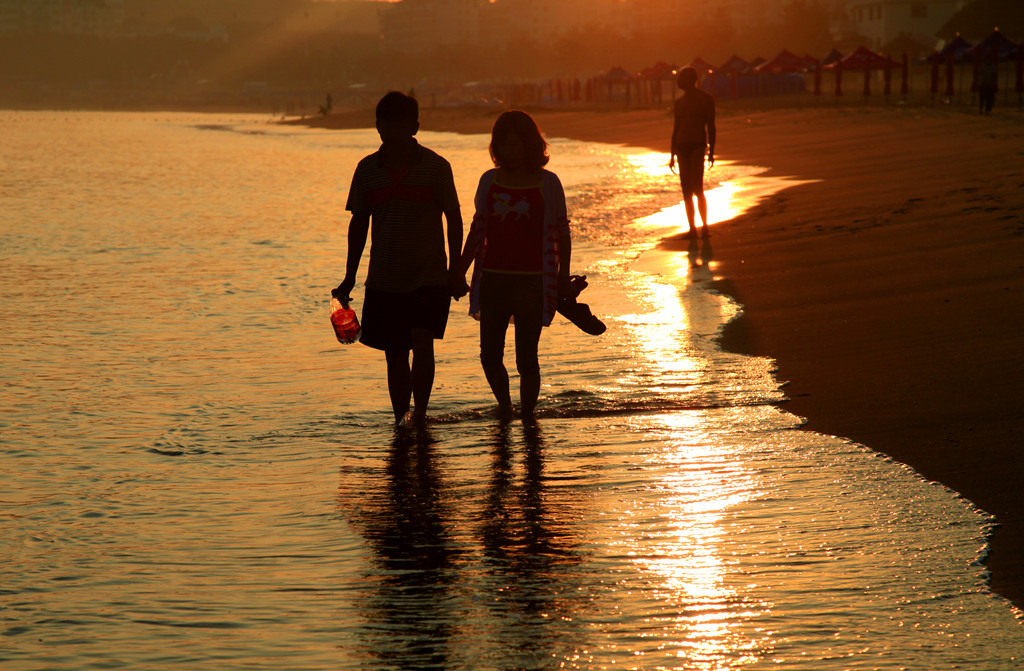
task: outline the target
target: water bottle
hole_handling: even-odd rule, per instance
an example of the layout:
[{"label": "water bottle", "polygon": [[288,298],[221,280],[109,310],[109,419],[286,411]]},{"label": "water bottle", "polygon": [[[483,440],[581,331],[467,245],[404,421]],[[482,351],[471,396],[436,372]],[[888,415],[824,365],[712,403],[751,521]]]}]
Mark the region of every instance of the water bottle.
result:
[{"label": "water bottle", "polygon": [[330,319],[339,342],[343,344],[350,344],[355,342],[360,338],[361,330],[356,314],[347,301],[342,301],[333,296],[330,303]]}]

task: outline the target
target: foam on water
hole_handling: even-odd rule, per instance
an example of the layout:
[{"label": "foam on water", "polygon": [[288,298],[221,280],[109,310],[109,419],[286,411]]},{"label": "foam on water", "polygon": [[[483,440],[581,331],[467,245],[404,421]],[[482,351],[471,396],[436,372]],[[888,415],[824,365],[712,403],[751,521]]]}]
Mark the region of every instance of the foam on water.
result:
[{"label": "foam on water", "polygon": [[[499,423],[478,363],[476,325],[456,302],[439,354],[429,433],[419,439],[391,428],[382,356],[362,346],[338,346],[327,319],[328,290],[340,280],[345,250],[345,194],[355,160],[377,147],[374,133],[278,127],[257,118],[167,114],[2,113],[0,283],[3,287],[0,443],[1,660],[5,669],[75,668],[362,669],[368,668],[875,669],[1013,669],[1024,656],[1024,633],[1012,607],[987,591],[982,563],[990,518],[954,493],[848,440],[798,430],[801,420],[775,407],[784,397],[768,359],[722,352],[715,338],[743,307],[713,290],[715,237],[674,255],[651,249],[683,221],[665,154],[554,140],[551,166],[565,182],[575,229],[574,269],[591,279],[584,297],[610,328],[597,339],[557,320],[540,341],[544,384],[538,427]],[[475,180],[487,166],[486,137],[423,133],[420,140],[452,160],[467,221]],[[713,169],[712,213],[718,220],[758,189],[775,188],[755,168],[722,164]]]}]

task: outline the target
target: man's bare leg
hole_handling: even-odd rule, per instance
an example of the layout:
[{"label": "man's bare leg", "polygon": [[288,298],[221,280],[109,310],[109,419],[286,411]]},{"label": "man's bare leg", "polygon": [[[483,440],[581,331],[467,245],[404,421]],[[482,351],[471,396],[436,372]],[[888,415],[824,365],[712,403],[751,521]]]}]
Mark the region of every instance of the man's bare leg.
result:
[{"label": "man's bare leg", "polygon": [[401,423],[409,409],[412,388],[409,361],[409,351],[404,349],[389,349],[385,351],[387,367],[387,383],[396,423]]},{"label": "man's bare leg", "polygon": [[709,236],[708,222],[707,203],[705,195],[702,189],[696,192],[697,202],[697,206],[702,224],[702,232],[705,237]]},{"label": "man's bare leg", "polygon": [[425,422],[427,410],[432,389],[435,373],[434,338],[432,333],[425,329],[412,329],[412,349],[413,357],[411,369],[411,386],[414,405],[414,420],[419,424]]}]

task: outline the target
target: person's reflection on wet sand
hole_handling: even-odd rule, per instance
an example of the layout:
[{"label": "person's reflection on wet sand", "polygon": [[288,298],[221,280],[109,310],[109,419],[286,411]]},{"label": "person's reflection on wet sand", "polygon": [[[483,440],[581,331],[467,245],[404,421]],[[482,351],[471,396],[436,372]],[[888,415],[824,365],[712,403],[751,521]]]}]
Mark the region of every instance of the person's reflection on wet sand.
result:
[{"label": "person's reflection on wet sand", "polygon": [[545,441],[539,425],[534,422],[523,422],[522,438],[523,480],[516,482],[515,456],[518,451],[509,422],[499,422],[495,427],[492,439],[492,475],[485,504],[480,532],[483,545],[485,570],[488,575],[487,603],[497,627],[494,635],[519,659],[532,658],[540,665],[566,649],[574,638],[572,626],[567,626],[580,606],[577,595],[578,579],[573,579],[573,569],[582,561],[579,551],[571,547],[573,539],[567,529],[567,521],[549,514],[545,486]]},{"label": "person's reflection on wet sand", "polygon": [[444,668],[451,654],[450,643],[453,634],[451,606],[452,586],[456,579],[455,551],[448,520],[450,516],[443,495],[443,485],[437,468],[433,438],[426,432],[411,434],[399,429],[392,444],[386,467],[387,487],[379,491],[362,493],[364,508],[361,517],[363,535],[372,546],[375,569],[372,577],[379,582],[368,602],[368,621],[373,622],[373,640],[366,641],[368,650],[391,668]]},{"label": "person's reflection on wet sand", "polygon": [[705,282],[713,280],[714,276],[710,266],[713,260],[713,251],[710,239],[704,238],[699,240],[696,238],[690,238],[687,249],[687,253],[689,265],[689,277],[691,283]]}]

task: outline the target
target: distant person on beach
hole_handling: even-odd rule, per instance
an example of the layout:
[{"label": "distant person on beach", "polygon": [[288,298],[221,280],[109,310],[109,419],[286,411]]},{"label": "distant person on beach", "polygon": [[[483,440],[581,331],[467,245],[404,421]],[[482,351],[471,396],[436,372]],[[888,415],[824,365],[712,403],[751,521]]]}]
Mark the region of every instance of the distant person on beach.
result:
[{"label": "distant person on beach", "polygon": [[683,67],[677,75],[677,85],[684,93],[674,104],[674,124],[671,143],[670,169],[674,169],[677,162],[690,236],[696,235],[694,197],[696,196],[696,208],[700,215],[704,235],[708,236],[707,205],[703,189],[704,163],[706,154],[709,167],[714,165],[714,154],[716,141],[715,102],[713,96],[697,87],[698,73],[694,67]]},{"label": "distant person on beach", "polygon": [[484,373],[498,404],[499,417],[510,418],[513,413],[509,377],[503,362],[506,334],[510,321],[514,319],[516,364],[520,379],[520,414],[525,420],[533,417],[540,390],[538,345],[543,326],[549,326],[557,308],[559,298],[575,294],[570,281],[571,239],[563,186],[556,174],[544,168],[549,160],[547,145],[535,121],[525,112],[514,110],[503,112],[494,123],[489,150],[495,167],[483,173],[474,198],[475,213],[462,255],[462,276],[473,265],[469,312],[480,319],[480,356]]},{"label": "distant person on beach", "polygon": [[997,69],[995,61],[995,56],[991,58],[985,58],[979,67],[978,74],[979,113],[986,115],[990,114],[995,104],[997,85]]},{"label": "distant person on beach", "polygon": [[[376,127],[382,142],[380,149],[360,161],[354,173],[346,207],[352,214],[348,232],[348,246],[345,278],[331,295],[347,299],[353,286],[372,221],[372,244],[365,286],[361,343],[385,352],[389,393],[397,424],[411,421],[424,423],[435,372],[434,340],[444,338],[451,298],[465,296],[465,273],[457,273],[464,227],[450,163],[435,152],[420,145],[414,137],[419,128],[417,99],[398,92],[389,92],[379,102],[376,109]],[[445,247],[445,235],[442,214],[447,222],[447,258]],[[410,396],[415,404],[410,412]]]}]

